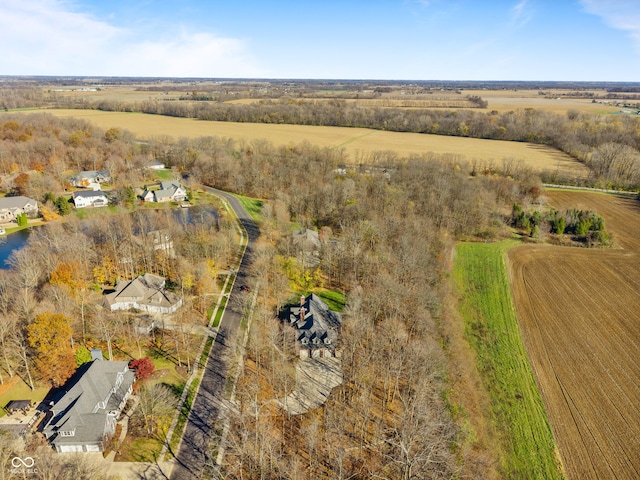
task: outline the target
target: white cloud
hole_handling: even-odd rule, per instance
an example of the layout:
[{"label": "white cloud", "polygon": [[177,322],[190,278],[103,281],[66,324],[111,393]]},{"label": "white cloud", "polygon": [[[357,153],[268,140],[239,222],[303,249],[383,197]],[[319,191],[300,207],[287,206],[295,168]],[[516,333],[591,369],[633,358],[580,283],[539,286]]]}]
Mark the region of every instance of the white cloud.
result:
[{"label": "white cloud", "polygon": [[530,21],[532,17],[532,13],[530,8],[528,4],[528,0],[522,0],[512,7],[510,11],[511,17],[511,22],[520,26],[524,25]]},{"label": "white cloud", "polygon": [[635,0],[581,0],[581,3],[586,12],[601,17],[605,24],[612,28],[627,32],[634,42],[637,50],[640,51],[640,4]]},{"label": "white cloud", "polygon": [[259,76],[259,72],[247,51],[245,42],[238,39],[218,37],[207,32],[190,32],[183,28],[176,31],[166,31],[153,38],[140,38],[137,32],[122,28],[73,9],[72,4],[59,0],[0,0],[0,41],[5,48],[0,58],[0,72],[7,75],[31,74],[36,75],[110,75],[133,76],[193,76],[226,77]]}]

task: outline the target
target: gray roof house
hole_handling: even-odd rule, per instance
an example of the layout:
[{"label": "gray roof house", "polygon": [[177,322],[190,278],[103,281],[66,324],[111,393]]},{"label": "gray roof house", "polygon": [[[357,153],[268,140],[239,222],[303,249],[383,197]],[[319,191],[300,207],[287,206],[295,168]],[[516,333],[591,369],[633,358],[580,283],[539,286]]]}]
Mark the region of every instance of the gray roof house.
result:
[{"label": "gray roof house", "polygon": [[293,231],[292,238],[293,245],[299,257],[303,264],[303,268],[314,268],[320,265],[320,261],[321,241],[318,232],[310,229],[302,229],[294,232]]},{"label": "gray roof house", "polygon": [[38,205],[36,200],[23,196],[15,196],[9,197],[0,198],[0,222],[8,222],[15,221],[17,216],[24,213],[28,216],[36,216],[38,209]]},{"label": "gray roof house", "polygon": [[148,273],[129,281],[120,281],[116,286],[115,291],[106,295],[106,301],[111,311],[122,310],[136,309],[152,313],[174,313],[182,304],[182,299],[173,293],[165,290],[165,278]]},{"label": "gray roof house", "polygon": [[302,296],[300,300],[300,306],[289,307],[288,322],[296,331],[296,347],[300,358],[333,357],[338,355],[337,349],[341,324],[341,318],[339,313],[329,309],[326,303],[313,293],[306,297]]},{"label": "gray roof house", "polygon": [[108,182],[111,180],[109,172],[106,170],[94,170],[90,171],[83,171],[74,176],[70,178],[70,182],[72,186],[78,187],[82,187],[96,189],[100,189],[100,184],[103,183]]},{"label": "gray roof house", "polygon": [[163,202],[174,201],[178,202],[183,201],[187,198],[187,193],[185,188],[176,181],[164,181],[157,184],[147,186],[141,196],[142,200],[150,202],[157,202],[161,203]]},{"label": "gray roof house", "polygon": [[43,430],[46,437],[59,453],[104,451],[106,441],[115,431],[116,421],[132,391],[132,386],[135,380],[134,372],[130,370],[126,361],[112,361],[94,360],[81,366],[65,385],[66,391],[51,407],[51,416]]},{"label": "gray roof house", "polygon": [[108,205],[109,201],[108,197],[106,193],[100,190],[96,191],[86,190],[84,191],[77,191],[72,194],[74,204],[76,208],[95,207],[103,207]]}]

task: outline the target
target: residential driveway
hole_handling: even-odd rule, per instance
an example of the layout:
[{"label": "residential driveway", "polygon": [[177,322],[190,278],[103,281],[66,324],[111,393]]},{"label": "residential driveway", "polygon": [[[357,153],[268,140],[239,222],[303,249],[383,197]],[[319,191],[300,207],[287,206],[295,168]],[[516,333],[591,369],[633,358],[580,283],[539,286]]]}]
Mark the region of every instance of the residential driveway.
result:
[{"label": "residential driveway", "polygon": [[235,284],[220,323],[218,333],[205,367],[200,387],[194,399],[193,404],[185,429],[182,442],[177,453],[175,465],[171,474],[171,479],[178,480],[201,479],[205,468],[214,464],[209,447],[216,433],[213,428],[220,414],[224,414],[223,399],[224,391],[233,357],[234,349],[237,344],[237,339],[242,313],[238,308],[243,303],[231,301],[233,296],[241,294],[240,286],[245,285],[247,268],[251,262],[255,241],[259,235],[259,230],[244,208],[236,198],[224,192],[210,188],[205,188],[208,192],[217,194],[225,198],[238,217],[248,236],[248,243],[236,277]]}]

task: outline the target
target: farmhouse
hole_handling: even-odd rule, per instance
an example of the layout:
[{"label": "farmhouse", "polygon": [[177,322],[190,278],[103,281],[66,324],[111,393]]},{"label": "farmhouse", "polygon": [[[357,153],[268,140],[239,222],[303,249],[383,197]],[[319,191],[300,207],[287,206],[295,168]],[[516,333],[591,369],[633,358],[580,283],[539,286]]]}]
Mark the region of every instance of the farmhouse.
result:
[{"label": "farmhouse", "polygon": [[103,207],[108,205],[108,199],[107,194],[100,190],[96,191],[87,190],[89,191],[77,191],[72,194],[74,204],[76,208],[95,207]]},{"label": "farmhouse", "polygon": [[182,304],[182,299],[176,295],[165,290],[165,278],[148,273],[129,281],[120,281],[116,286],[115,291],[106,295],[106,301],[111,311],[122,310],[136,309],[152,313],[174,313]]},{"label": "farmhouse", "polygon": [[298,355],[302,358],[335,357],[340,355],[337,348],[341,319],[340,314],[329,309],[326,303],[313,293],[306,297],[301,296],[299,306],[290,307],[287,318],[289,325],[296,330],[296,347]]},{"label": "farmhouse", "polygon": [[0,198],[0,222],[7,222],[16,221],[17,215],[25,214],[30,217],[36,216],[38,209],[37,201],[24,196],[16,196],[14,197],[10,197]]},{"label": "farmhouse", "polygon": [[184,201],[187,197],[186,189],[178,182],[174,181],[164,181],[157,184],[147,186],[141,195],[141,199],[148,202],[160,202],[158,203],[173,201],[179,202]]},{"label": "farmhouse", "polygon": [[100,190],[100,184],[111,181],[109,172],[106,170],[94,170],[92,171],[83,171],[70,178],[71,185],[75,187],[80,187],[89,188],[93,190]]},{"label": "farmhouse", "polygon": [[104,451],[106,441],[114,434],[117,419],[131,393],[135,374],[129,369],[127,361],[105,361],[97,359],[81,366],[65,386],[65,393],[51,407],[51,416],[43,431],[46,437],[59,453],[72,452],[95,452]]}]

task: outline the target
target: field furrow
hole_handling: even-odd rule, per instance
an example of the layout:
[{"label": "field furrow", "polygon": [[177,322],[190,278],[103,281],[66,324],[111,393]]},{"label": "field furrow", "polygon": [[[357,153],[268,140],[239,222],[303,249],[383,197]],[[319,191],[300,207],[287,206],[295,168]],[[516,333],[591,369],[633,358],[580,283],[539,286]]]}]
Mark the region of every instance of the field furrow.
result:
[{"label": "field furrow", "polygon": [[640,424],[637,420],[637,413],[640,409],[640,367],[637,361],[640,354],[640,210],[637,201],[602,195],[570,192],[551,192],[549,202],[558,209],[577,208],[594,210],[604,217],[620,248],[602,250],[541,246],[523,246],[512,249],[508,254],[512,289],[523,339],[558,445],[566,473],[569,479],[636,479],[640,470]]}]

